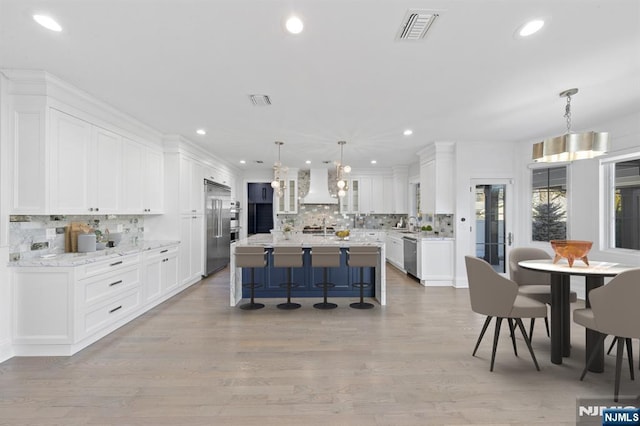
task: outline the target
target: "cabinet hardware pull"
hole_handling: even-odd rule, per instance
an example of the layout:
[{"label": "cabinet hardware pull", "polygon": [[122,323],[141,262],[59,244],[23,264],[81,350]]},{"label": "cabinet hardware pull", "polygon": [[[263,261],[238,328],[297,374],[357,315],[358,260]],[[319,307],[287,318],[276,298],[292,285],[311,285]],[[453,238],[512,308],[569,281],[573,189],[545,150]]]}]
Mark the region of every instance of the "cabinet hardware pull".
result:
[{"label": "cabinet hardware pull", "polygon": [[163,250],[159,253],[162,253],[160,254],[168,252],[168,249],[164,249],[166,250]]},{"label": "cabinet hardware pull", "polygon": [[123,261],[116,261],[118,262],[111,263],[110,266],[115,266],[123,263]]},{"label": "cabinet hardware pull", "polygon": [[110,310],[109,313],[112,313],[122,308],[122,305],[119,306]]},{"label": "cabinet hardware pull", "polygon": [[115,282],[109,284],[109,286],[112,286],[117,285],[123,282],[123,280],[119,280]]}]

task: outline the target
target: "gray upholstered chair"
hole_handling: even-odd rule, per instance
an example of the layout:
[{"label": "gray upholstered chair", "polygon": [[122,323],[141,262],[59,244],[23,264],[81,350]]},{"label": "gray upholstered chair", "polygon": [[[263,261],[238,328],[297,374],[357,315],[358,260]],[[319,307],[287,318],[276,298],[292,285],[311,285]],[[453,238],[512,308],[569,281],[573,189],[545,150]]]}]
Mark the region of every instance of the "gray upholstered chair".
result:
[{"label": "gray upholstered chair", "polygon": [[496,316],[496,321],[490,369],[492,372],[494,363],[500,328],[503,319],[507,318],[510,322],[513,340],[513,328],[510,321],[515,321],[523,336],[537,370],[540,370],[521,318],[542,318],[546,316],[547,309],[545,304],[520,294],[516,283],[500,275],[484,260],[470,256],[465,256],[465,260],[468,280],[471,305],[473,311],[487,316],[473,352],[474,357],[491,319]]},{"label": "gray upholstered chair", "polygon": [[286,282],[278,284],[283,288],[286,288],[287,301],[279,304],[275,307],[282,310],[292,310],[300,308],[300,304],[291,301],[291,294],[292,288],[297,288],[300,284],[292,282],[292,268],[299,268],[303,267],[303,247],[299,246],[275,246],[273,249],[273,267],[286,267]]},{"label": "gray upholstered chair", "polygon": [[255,289],[263,285],[255,282],[255,268],[264,268],[267,264],[265,255],[267,254],[263,246],[237,246],[235,249],[235,257],[236,267],[246,268],[250,268],[250,283],[243,283],[243,287],[250,289],[250,302],[240,306],[240,309],[247,310],[255,310],[264,308],[265,304],[254,302]]},{"label": "gray upholstered chair", "polygon": [[579,380],[583,380],[590,365],[607,335],[612,335],[616,337],[617,345],[616,368],[614,390],[614,401],[618,401],[620,382],[622,357],[626,343],[631,379],[634,380],[634,371],[631,338],[640,338],[640,310],[638,306],[640,299],[640,267],[622,273],[613,278],[608,284],[591,290],[589,294],[591,308],[579,309],[574,310],[573,317],[575,322],[585,327],[603,333],[592,354],[588,354],[588,359]]},{"label": "gray upholstered chair", "polygon": [[[547,252],[539,248],[523,247],[518,247],[510,250],[509,259],[509,274],[511,279],[519,285],[519,294],[526,296],[543,303],[551,305],[550,274],[542,272],[525,269],[519,266],[517,262],[528,260],[551,259]],[[577,300],[577,293],[572,291],[570,294],[570,302],[574,304]],[[531,319],[529,335],[532,338],[535,321],[534,317]],[[547,316],[544,317],[547,336],[549,336],[549,324]]]}]

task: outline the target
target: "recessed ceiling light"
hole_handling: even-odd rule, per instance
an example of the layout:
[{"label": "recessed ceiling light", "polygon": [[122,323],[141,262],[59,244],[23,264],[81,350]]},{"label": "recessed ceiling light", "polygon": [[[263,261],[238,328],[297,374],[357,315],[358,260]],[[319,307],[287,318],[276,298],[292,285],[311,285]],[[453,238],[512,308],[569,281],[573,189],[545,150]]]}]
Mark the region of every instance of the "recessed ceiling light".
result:
[{"label": "recessed ceiling light", "polygon": [[298,34],[303,31],[304,25],[301,19],[296,16],[291,16],[293,17],[288,18],[285,25],[287,30],[288,31],[293,34]]},{"label": "recessed ceiling light", "polygon": [[195,132],[199,135],[206,135],[206,131],[203,129],[199,129]]},{"label": "recessed ceiling light", "polygon": [[307,164],[311,164],[311,160],[306,160],[305,163]]},{"label": "recessed ceiling light", "polygon": [[49,16],[36,14],[37,15],[33,15],[33,19],[39,24],[44,27],[52,31],[58,32],[62,31],[62,27],[55,20]]},{"label": "recessed ceiling light", "polygon": [[240,160],[240,164],[246,164],[246,161],[244,160]]},{"label": "recessed ceiling light", "polygon": [[375,160],[371,160],[371,164],[377,164],[377,161]]},{"label": "recessed ceiling light", "polygon": [[408,136],[412,135],[413,133],[414,132],[410,129],[406,129],[405,131],[404,129],[403,135]]},{"label": "recessed ceiling light", "polygon": [[536,19],[528,22],[518,29],[518,35],[521,37],[527,37],[539,31],[543,27],[545,22],[540,19]]}]

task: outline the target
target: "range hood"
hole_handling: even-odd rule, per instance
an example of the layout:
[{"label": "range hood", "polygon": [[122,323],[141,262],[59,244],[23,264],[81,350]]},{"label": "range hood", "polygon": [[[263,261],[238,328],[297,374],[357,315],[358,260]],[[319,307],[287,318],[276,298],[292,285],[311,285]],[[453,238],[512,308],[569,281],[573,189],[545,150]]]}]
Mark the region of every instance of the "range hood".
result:
[{"label": "range hood", "polygon": [[337,204],[339,200],[335,197],[332,197],[328,188],[328,169],[324,168],[319,169],[310,169],[309,185],[309,189],[308,193],[301,201],[302,204]]}]

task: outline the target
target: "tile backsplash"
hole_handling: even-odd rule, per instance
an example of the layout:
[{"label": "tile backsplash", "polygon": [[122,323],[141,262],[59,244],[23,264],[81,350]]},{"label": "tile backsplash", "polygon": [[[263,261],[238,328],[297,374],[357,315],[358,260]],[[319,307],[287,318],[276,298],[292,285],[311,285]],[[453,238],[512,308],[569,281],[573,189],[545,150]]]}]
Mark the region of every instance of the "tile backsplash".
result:
[{"label": "tile backsplash", "polygon": [[[144,216],[136,215],[103,215],[99,216],[73,215],[54,215],[50,216],[10,216],[9,237],[9,245],[10,261],[40,257],[45,254],[65,253],[65,228],[72,222],[86,223],[93,228],[104,233],[107,229],[111,232],[116,232],[120,224],[123,232],[121,244],[132,244],[144,240]],[[47,237],[47,229],[55,229],[55,236]]]}]

